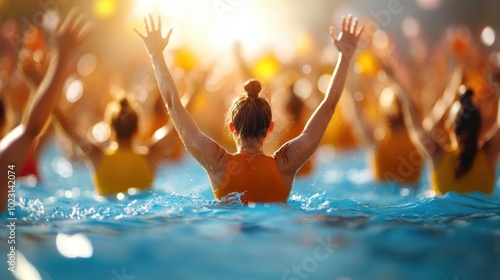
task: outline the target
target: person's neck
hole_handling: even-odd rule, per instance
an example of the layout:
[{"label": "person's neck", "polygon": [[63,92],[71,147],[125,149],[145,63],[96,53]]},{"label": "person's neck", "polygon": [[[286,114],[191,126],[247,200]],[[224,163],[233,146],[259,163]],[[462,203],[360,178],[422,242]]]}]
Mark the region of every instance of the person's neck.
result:
[{"label": "person's neck", "polygon": [[133,143],[132,139],[124,139],[126,140],[120,139],[122,140],[117,139],[116,142],[117,143],[119,148],[124,149],[132,149]]},{"label": "person's neck", "polygon": [[245,152],[243,153],[252,154],[256,154],[263,153],[263,138],[262,140],[254,139],[243,139],[239,142],[238,149],[238,153]]}]

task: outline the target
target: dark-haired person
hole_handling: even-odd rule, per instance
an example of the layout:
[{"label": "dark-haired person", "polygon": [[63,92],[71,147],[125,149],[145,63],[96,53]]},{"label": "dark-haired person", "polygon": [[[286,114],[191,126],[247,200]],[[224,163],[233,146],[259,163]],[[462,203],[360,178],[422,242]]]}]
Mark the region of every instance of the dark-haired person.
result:
[{"label": "dark-haired person", "polygon": [[500,150],[500,130],[497,129],[493,136],[481,146],[479,140],[482,120],[478,107],[473,100],[473,91],[469,88],[462,93],[459,100],[454,103],[450,109],[446,130],[451,144],[449,148],[442,147],[429,132],[423,128],[417,109],[413,102],[403,94],[399,94],[404,101],[405,113],[408,117],[407,122],[412,140],[430,162],[431,170],[431,186],[437,195],[452,191],[459,193],[465,193],[479,191],[490,195],[494,192],[495,171]]},{"label": "dark-haired person", "polygon": [[261,85],[257,80],[251,79],[244,84],[245,93],[235,100],[228,113],[228,126],[237,147],[237,153],[229,153],[217,143],[201,132],[194,120],[182,105],[174,81],[166,64],[163,52],[169,41],[171,31],[163,38],[160,16],[156,26],[151,14],[148,22],[145,18],[146,35],[136,32],[142,39],[151,57],[153,66],[161,93],[175,127],[186,148],[207,172],[215,198],[219,200],[233,193],[241,193],[241,203],[283,203],[287,201],[297,171],[310,157],[317,148],[329,122],[335,112],[335,108],[342,93],[351,60],[356,48],[362,29],[358,29],[358,20],[350,15],[342,19],[342,32],[337,37],[332,26],[330,32],[333,41],[340,52],[336,68],[323,101],[312,115],[301,134],[283,145],[271,156],[263,154],[263,143],[268,133],[273,130],[272,113],[268,102],[259,96]]},{"label": "dark-haired person", "polygon": [[147,146],[141,146],[135,145],[135,139],[138,135],[139,125],[139,118],[137,105],[124,95],[110,102],[106,108],[105,119],[112,131],[112,140],[108,147],[103,148],[95,144],[86,137],[82,136],[69,117],[60,107],[55,108],[54,113],[60,126],[63,130],[84,155],[83,159],[91,168],[93,172],[93,179],[96,190],[100,195],[114,195],[120,193],[130,193],[129,189],[140,190],[149,190],[152,186],[156,169],[160,163],[166,160],[176,140],[177,136],[170,122],[158,129]]},{"label": "dark-haired person", "polygon": [[8,200],[11,196],[9,190],[15,187],[15,181],[9,178],[15,178],[14,174],[23,168],[29,153],[29,149],[37,136],[41,134],[47,123],[53,109],[61,92],[66,76],[66,68],[69,61],[78,47],[88,35],[90,30],[85,25],[81,15],[80,16],[73,10],[66,18],[63,23],[58,26],[54,33],[57,49],[55,50],[57,54],[52,59],[48,69],[36,91],[32,102],[21,123],[0,140],[0,168],[4,175],[0,177],[0,212],[6,209]]}]

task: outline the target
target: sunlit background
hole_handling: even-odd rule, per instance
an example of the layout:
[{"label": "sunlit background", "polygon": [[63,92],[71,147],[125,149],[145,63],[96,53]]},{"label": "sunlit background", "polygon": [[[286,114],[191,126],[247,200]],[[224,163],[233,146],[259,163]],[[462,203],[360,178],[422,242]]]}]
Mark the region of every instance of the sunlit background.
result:
[{"label": "sunlit background", "polygon": [[[166,52],[166,58],[181,89],[187,73],[201,64],[210,64],[211,72],[205,83],[207,92],[235,92],[235,87],[224,88],[223,82],[229,78],[239,77],[241,81],[248,77],[237,76],[238,69],[235,58],[235,46],[239,45],[241,52],[247,61],[253,76],[268,84],[289,68],[300,69],[299,75],[318,75],[311,83],[311,77],[298,80],[293,90],[305,100],[314,91],[325,92],[336,54],[328,33],[328,25],[339,26],[341,15],[351,13],[357,15],[366,26],[365,34],[373,37],[375,47],[382,49],[388,46],[389,40],[394,40],[402,56],[421,46],[408,44],[409,39],[421,36],[431,45],[438,42],[450,25],[468,25],[478,43],[488,51],[498,48],[499,44],[495,34],[500,28],[500,20],[496,13],[500,7],[499,2],[492,0],[479,1],[427,0],[406,1],[392,0],[377,1],[289,0],[187,0],[181,1],[165,0],[51,0],[29,1],[0,0],[0,17],[4,23],[14,19],[21,30],[25,30],[32,24],[54,26],[56,18],[53,13],[46,13],[54,10],[63,15],[75,6],[84,12],[94,28],[90,37],[80,49],[79,56],[75,58],[75,74],[68,79],[65,86],[66,98],[76,112],[85,111],[88,116],[80,121],[87,125],[93,125],[88,134],[101,143],[109,137],[109,129],[100,121],[103,109],[111,97],[123,92],[132,93],[147,112],[152,107],[155,99],[150,94],[157,89],[152,76],[146,51],[132,28],[144,31],[143,18],[150,13],[162,16],[164,29],[175,29]],[[376,75],[378,70],[370,55],[361,51],[354,69],[357,73]],[[3,33],[13,32],[13,26],[5,23]]]},{"label": "sunlit background", "polygon": [[[0,16],[5,20],[11,18],[20,21],[25,28],[28,23],[41,23],[43,11],[54,10],[65,12],[76,6],[83,10],[97,24],[96,33],[111,35],[132,35],[131,28],[142,25],[142,18],[149,13],[163,15],[170,27],[176,28],[175,46],[182,44],[188,45],[198,52],[218,50],[222,51],[231,45],[235,40],[239,40],[247,47],[255,51],[261,51],[270,47],[278,49],[291,45],[301,47],[298,41],[312,35],[316,40],[324,41],[326,27],[345,12],[351,12],[367,20],[375,20],[385,29],[400,33],[403,29],[408,28],[417,22],[423,25],[422,30],[432,38],[439,35],[444,26],[451,23],[465,23],[472,27],[479,28],[491,25],[493,31],[498,23],[495,12],[500,4],[493,0],[478,1],[428,0],[405,1],[397,0],[365,1],[317,0],[309,1],[291,0],[287,1],[273,0],[186,0],[182,1],[142,0],[52,0],[30,1],[0,0]],[[103,37],[96,34],[94,38],[102,44],[109,44],[114,37]],[[386,17],[385,11],[390,12],[390,18]],[[392,13],[391,8],[398,12]]]},{"label": "sunlit background", "polygon": [[[495,12],[500,8],[500,4],[493,0],[481,1],[424,0],[408,1],[390,0],[378,1],[286,0],[165,0],[51,0],[29,1],[0,0],[0,17],[4,23],[3,34],[11,34],[18,50],[22,47],[19,35],[31,25],[44,25],[46,30],[54,27],[57,21],[54,11],[63,15],[76,6],[83,11],[93,26],[92,34],[80,49],[75,61],[74,74],[66,81],[65,96],[73,111],[85,115],[80,121],[84,127],[90,127],[87,134],[98,142],[109,140],[110,130],[102,121],[102,113],[106,105],[113,96],[126,92],[134,96],[147,113],[154,107],[156,86],[145,49],[133,29],[144,30],[143,18],[151,12],[154,16],[161,15],[164,29],[174,29],[171,41],[165,52],[167,61],[181,90],[186,85],[187,73],[201,65],[210,68],[210,74],[204,84],[206,91],[214,96],[226,96],[222,103],[228,103],[245,78],[239,71],[235,54],[237,47],[248,64],[251,75],[268,85],[289,69],[297,72],[298,79],[294,86],[295,93],[305,100],[314,92],[325,92],[337,53],[331,42],[328,32],[328,25],[339,26],[341,15],[349,13],[357,15],[366,26],[365,35],[372,37],[374,46],[379,49],[385,49],[390,41],[395,41],[402,55],[421,49],[419,44],[410,43],[411,38],[422,37],[432,46],[445,36],[447,26],[463,24],[469,26],[475,40],[489,52],[499,46],[496,33],[500,28],[500,21]],[[377,75],[378,69],[370,54],[361,50],[353,69],[357,74]],[[210,100],[202,100],[198,107],[201,116],[211,108]],[[43,39],[36,37],[30,43],[36,48],[44,45]],[[223,122],[222,115],[218,120],[206,120],[207,123]],[[43,53],[35,52],[38,60],[42,60]],[[204,118],[200,118],[200,127],[204,127]],[[361,48],[366,47],[366,42],[361,42]],[[17,31],[11,21],[17,22]],[[300,78],[302,74],[310,77]]]},{"label": "sunlit background", "polygon": [[[234,43],[238,41],[243,46],[245,54],[249,59],[263,58],[266,54],[276,58],[280,64],[287,64],[299,58],[312,56],[318,47],[329,43],[328,24],[338,24],[341,15],[350,12],[360,17],[371,26],[379,26],[397,37],[405,35],[410,37],[422,32],[430,41],[437,40],[443,33],[446,26],[450,24],[466,24],[474,30],[480,30],[482,42],[488,46],[498,45],[495,36],[500,24],[496,12],[500,5],[496,0],[482,1],[423,0],[409,1],[391,0],[377,1],[353,1],[317,0],[309,1],[291,0],[287,1],[273,0],[188,0],[181,1],[143,0],[93,0],[87,1],[63,0],[19,1],[13,0],[0,0],[0,16],[2,20],[15,19],[24,30],[29,24],[39,24],[43,22],[43,11],[54,10],[64,13],[76,6],[85,12],[94,25],[94,32],[82,49],[82,53],[88,54],[79,61],[78,72],[83,76],[91,75],[95,67],[107,67],[120,69],[145,56],[138,39],[131,29],[135,28],[143,29],[142,18],[149,13],[163,16],[165,28],[175,28],[169,49],[177,51],[177,66],[187,69],[191,68],[203,57],[215,57],[219,60],[230,59]],[[73,83],[72,88],[71,100],[78,99],[78,92],[82,86]],[[268,61],[264,68],[279,67]],[[375,32],[373,27],[368,32]]]},{"label": "sunlit background", "polygon": [[[485,1],[418,0],[414,1],[385,0],[381,1],[340,1],[323,0],[303,1],[297,0],[285,1],[273,0],[269,1],[259,0],[193,0],[177,1],[145,0],[100,0],[82,1],[62,0],[28,1],[0,0],[0,15],[4,20],[11,18],[21,21],[23,28],[29,23],[41,23],[44,11],[54,9],[64,12],[75,6],[81,7],[95,23],[96,29],[91,44],[100,46],[99,50],[105,46],[121,54],[133,44],[133,40],[127,41],[127,36],[133,36],[131,29],[136,26],[142,27],[142,18],[149,13],[162,15],[167,20],[167,26],[175,28],[172,47],[183,46],[199,54],[207,51],[223,53],[238,39],[253,54],[270,49],[277,53],[285,52],[290,56],[299,51],[307,51],[308,39],[325,43],[327,26],[339,18],[344,12],[351,12],[369,21],[375,20],[385,29],[398,33],[410,29],[416,32],[415,25],[422,24],[422,31],[426,32],[430,38],[435,38],[447,23],[465,23],[476,28],[490,26],[485,35],[493,33],[498,22],[495,16],[499,4],[493,0]],[[121,46],[118,50],[114,49],[117,45]],[[398,12],[392,14],[391,9]]]}]

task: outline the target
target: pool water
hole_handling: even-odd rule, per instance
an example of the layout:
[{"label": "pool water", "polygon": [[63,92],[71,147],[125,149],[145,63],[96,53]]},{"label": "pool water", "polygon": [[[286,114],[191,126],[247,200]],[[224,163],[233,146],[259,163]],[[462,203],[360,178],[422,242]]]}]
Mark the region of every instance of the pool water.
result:
[{"label": "pool water", "polygon": [[[215,202],[205,173],[191,157],[187,156],[179,163],[165,165],[160,169],[152,192],[110,199],[99,197],[93,191],[89,173],[83,165],[68,163],[52,144],[43,155],[42,182],[32,189],[26,181],[17,184],[16,239],[17,278],[22,279],[108,279],[124,280],[157,279],[435,279],[500,279],[500,190],[498,185],[493,196],[479,194],[461,195],[450,193],[441,197],[433,197],[428,188],[428,170],[424,174],[420,186],[412,188],[374,182],[365,162],[366,151],[361,150],[349,153],[339,153],[327,148],[321,148],[314,159],[317,169],[310,177],[297,179],[287,205],[220,205]],[[8,243],[2,241],[0,279],[17,279],[7,268]],[[3,241],[10,233],[8,227],[1,227],[0,232]],[[4,221],[8,218],[5,211],[1,216]]]}]

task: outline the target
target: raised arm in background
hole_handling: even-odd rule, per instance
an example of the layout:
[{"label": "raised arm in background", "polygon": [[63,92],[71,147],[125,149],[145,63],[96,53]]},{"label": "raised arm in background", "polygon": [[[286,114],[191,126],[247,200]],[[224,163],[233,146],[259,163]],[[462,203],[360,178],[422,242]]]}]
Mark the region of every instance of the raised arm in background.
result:
[{"label": "raised arm in background", "polygon": [[[412,100],[400,90],[396,90],[396,94],[402,103],[403,111],[405,117],[405,121],[410,138],[419,151],[427,158],[430,159],[434,167],[438,165],[439,161],[444,153],[444,148],[434,139],[439,138],[438,131],[433,132],[436,137],[424,128],[420,111]],[[442,134],[446,133],[443,127]]]},{"label": "raised arm in background", "polygon": [[377,147],[377,141],[374,136],[375,127],[371,125],[368,121],[368,117],[365,112],[366,110],[362,105],[361,101],[356,100],[355,93],[350,92],[347,95],[347,100],[346,104],[348,107],[348,109],[352,111],[356,117],[352,122],[355,130],[358,134],[369,147]]},{"label": "raised arm in background", "polygon": [[330,34],[333,42],[339,51],[338,61],[324,98],[307,123],[302,133],[297,137],[284,144],[275,154],[275,156],[282,173],[288,176],[294,176],[297,170],[307,161],[317,148],[335,111],[336,106],[342,93],[349,68],[350,62],[357,48],[357,44],[364,27],[361,27],[358,31],[358,19],[349,15],[342,18],[342,29],[338,37],[331,25],[330,30]]},{"label": "raised arm in background", "polygon": [[89,139],[83,135],[86,135],[79,132],[79,127],[75,126],[75,122],[71,120],[67,113],[66,114],[60,106],[56,106],[53,111],[53,115],[54,115],[58,125],[64,132],[68,136],[71,141],[78,149],[79,153],[77,153],[82,160],[86,161],[96,167],[103,155],[102,148],[89,140]]},{"label": "raised arm in background", "polygon": [[463,78],[463,72],[461,67],[457,66],[453,72],[451,76],[450,80],[441,98],[437,100],[428,115],[424,118],[423,123],[424,128],[431,133],[435,129],[442,129],[444,125],[445,117],[448,110],[451,106],[453,102],[457,100],[457,93],[462,82]]},{"label": "raised arm in background", "polygon": [[[149,152],[148,154],[149,160],[155,164],[164,161],[167,156],[171,153],[173,145],[178,141],[179,136],[170,118],[167,123],[156,131],[149,144]],[[190,74],[188,87],[181,99],[181,102],[188,112],[191,110],[194,104],[196,97],[200,92],[206,78],[210,71],[209,69],[203,66],[197,66]]]},{"label": "raised arm in background", "polygon": [[0,183],[1,196],[0,203],[0,212],[6,209],[9,196],[9,187],[13,184],[8,181],[8,172],[15,172],[22,169],[32,143],[41,132],[46,125],[53,108],[59,97],[65,80],[66,64],[74,53],[76,49],[89,34],[90,28],[84,24],[83,16],[77,14],[73,9],[64,21],[55,31],[55,37],[58,49],[58,54],[53,57],[49,67],[41,83],[36,92],[32,102],[25,114],[21,124],[8,133],[4,138],[0,140],[0,168],[5,175],[1,176]]}]

